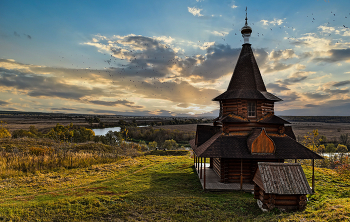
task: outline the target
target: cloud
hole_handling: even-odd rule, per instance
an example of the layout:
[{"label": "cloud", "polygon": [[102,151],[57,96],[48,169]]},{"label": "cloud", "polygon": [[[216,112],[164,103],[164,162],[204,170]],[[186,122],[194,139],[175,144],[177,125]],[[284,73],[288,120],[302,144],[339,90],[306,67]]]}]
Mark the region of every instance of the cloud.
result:
[{"label": "cloud", "polygon": [[15,31],[14,32],[14,36],[19,37],[21,36]]},{"label": "cloud", "polygon": [[232,8],[234,8],[232,9],[239,7],[233,4],[231,7]]},{"label": "cloud", "polygon": [[285,70],[293,66],[293,64],[286,64],[278,62],[274,62],[270,65],[265,65],[267,66],[265,70],[266,73],[270,73],[278,71]]},{"label": "cloud", "polygon": [[302,94],[311,99],[325,99],[331,97],[327,94],[315,93],[309,92],[305,92],[307,93]]},{"label": "cloud", "polygon": [[235,64],[238,58],[239,52],[240,54],[240,49],[231,48],[229,45],[216,44],[207,48],[206,57],[202,56],[192,57],[187,58],[181,61],[178,65],[181,68],[180,71],[183,76],[196,76],[205,80],[214,80],[221,77],[229,74],[233,72]]},{"label": "cloud", "polygon": [[58,78],[54,77],[50,77],[38,75],[35,75],[31,73],[24,73],[20,71],[16,70],[8,70],[0,67],[0,86],[14,88],[21,91],[26,94],[32,97],[52,97],[69,99],[78,100],[88,95],[103,95],[103,90],[95,87],[91,88],[80,86],[73,85]]},{"label": "cloud", "polygon": [[65,108],[61,107],[63,108],[51,108],[52,111],[74,111],[77,109],[71,108]]},{"label": "cloud", "polygon": [[116,106],[120,105],[127,106],[127,107],[139,109],[144,108],[144,106],[140,106],[134,105],[136,103],[125,100],[109,101],[93,100],[89,100],[91,101],[86,101],[93,104],[94,104],[106,106]]},{"label": "cloud", "polygon": [[278,19],[274,18],[275,19],[270,21],[268,20],[260,20],[260,22],[262,22],[264,26],[266,26],[270,25],[270,24],[274,26],[278,25],[282,25],[284,21],[286,18],[282,19]]},{"label": "cloud", "polygon": [[334,89],[336,90],[329,89],[325,89],[324,92],[326,92],[332,95],[342,94],[346,94],[349,93],[350,90],[348,89],[340,90],[342,89]]},{"label": "cloud", "polygon": [[200,16],[204,16],[200,13],[201,11],[203,9],[201,9],[194,7],[190,8],[192,7],[188,7],[188,13],[189,11],[192,15],[200,17]]},{"label": "cloud", "polygon": [[6,105],[10,104],[8,102],[1,100],[0,101],[0,106]]},{"label": "cloud", "polygon": [[304,107],[300,109],[289,109],[282,111],[276,111],[277,116],[278,115],[283,115],[304,116],[342,116],[347,114],[349,109],[350,109],[350,102],[349,98],[344,100],[336,100],[328,101],[322,104],[318,105],[312,104],[308,104]]},{"label": "cloud", "polygon": [[297,72],[293,73],[289,78],[283,80],[282,83],[286,85],[290,85],[292,84],[301,82],[308,78],[309,75],[314,73],[316,72]]},{"label": "cloud", "polygon": [[295,53],[293,49],[287,49],[283,50],[272,50],[270,54],[269,55],[269,59],[272,60],[278,60],[282,59],[286,60],[287,59],[296,58],[298,57]]},{"label": "cloud", "polygon": [[333,84],[332,86],[337,87],[344,86],[350,84],[350,80],[344,80],[346,81],[341,81]]},{"label": "cloud", "polygon": [[212,35],[221,36],[225,36],[230,33],[225,31],[217,32],[219,31],[214,31],[210,33],[214,34]]},{"label": "cloud", "polygon": [[296,93],[294,92],[290,92],[289,94],[283,95],[278,95],[283,101],[280,103],[283,104],[296,101],[301,97]]},{"label": "cloud", "polygon": [[350,60],[350,48],[346,48],[348,49],[332,49],[328,51],[329,55],[328,57],[322,57],[314,58],[313,60],[317,62],[325,62],[332,63],[346,60],[344,61]]},{"label": "cloud", "polygon": [[278,83],[279,84],[273,83],[268,83],[266,86],[267,89],[273,91],[273,92],[277,92],[281,91],[290,90],[290,89],[283,85]]}]

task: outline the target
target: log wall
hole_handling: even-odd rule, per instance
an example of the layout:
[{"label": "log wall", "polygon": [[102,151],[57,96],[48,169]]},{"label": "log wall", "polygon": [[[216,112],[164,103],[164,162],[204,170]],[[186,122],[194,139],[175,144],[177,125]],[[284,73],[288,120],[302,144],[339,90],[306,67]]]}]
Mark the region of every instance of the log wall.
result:
[{"label": "log wall", "polygon": [[262,188],[261,188],[256,184],[255,183],[254,190],[254,198],[259,200],[263,203],[262,207],[265,209],[271,210],[276,207],[280,209],[291,210],[304,210],[306,206],[307,202],[307,200],[306,195],[302,195],[298,194],[292,195],[270,194],[266,194]]},{"label": "log wall", "polygon": [[[224,116],[228,114],[233,113],[240,116],[248,118],[248,111],[247,113],[248,107],[248,100],[242,99],[234,99],[230,100],[223,100],[220,104],[220,113]],[[265,115],[269,113],[275,114],[274,113],[274,103],[270,101],[260,100],[256,100],[256,115],[257,119],[259,119]]]},{"label": "log wall", "polygon": [[222,170],[221,165],[221,158],[213,158],[213,169],[215,173],[219,176],[221,182],[221,174]]},{"label": "log wall", "polygon": [[[221,158],[220,165],[221,173],[222,174],[216,174],[221,178],[220,182],[227,183],[240,183],[241,169],[241,159],[235,159]],[[258,166],[257,163],[260,162],[284,162],[284,160],[268,159],[264,160],[250,159],[243,159],[242,162],[242,171],[243,183],[248,183],[253,184],[253,178],[256,170]],[[215,158],[214,157],[214,162],[215,162]],[[214,169],[215,167],[215,163],[214,164]]]}]

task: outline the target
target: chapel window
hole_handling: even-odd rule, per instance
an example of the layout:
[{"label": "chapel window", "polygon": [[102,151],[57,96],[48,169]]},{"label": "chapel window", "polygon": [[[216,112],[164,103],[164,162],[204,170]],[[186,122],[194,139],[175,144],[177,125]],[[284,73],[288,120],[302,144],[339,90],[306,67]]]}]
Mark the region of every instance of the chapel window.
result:
[{"label": "chapel window", "polygon": [[256,115],[256,103],[254,102],[248,102],[248,117],[255,117]]}]

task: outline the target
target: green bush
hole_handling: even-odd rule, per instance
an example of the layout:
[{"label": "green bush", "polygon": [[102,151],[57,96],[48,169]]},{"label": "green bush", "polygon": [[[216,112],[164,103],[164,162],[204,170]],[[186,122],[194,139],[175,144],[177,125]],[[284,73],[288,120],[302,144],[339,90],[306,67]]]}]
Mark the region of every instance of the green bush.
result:
[{"label": "green bush", "polygon": [[332,143],[328,143],[330,144],[326,144],[325,151],[327,153],[332,153],[336,152],[336,148],[334,144]]}]

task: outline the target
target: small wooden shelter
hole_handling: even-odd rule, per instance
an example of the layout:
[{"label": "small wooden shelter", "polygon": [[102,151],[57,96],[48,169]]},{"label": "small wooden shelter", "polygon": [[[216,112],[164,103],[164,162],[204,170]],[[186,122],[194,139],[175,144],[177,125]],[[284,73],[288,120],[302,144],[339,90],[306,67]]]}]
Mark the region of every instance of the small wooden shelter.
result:
[{"label": "small wooden shelter", "polygon": [[300,163],[275,163],[259,162],[253,180],[255,185],[254,188],[254,198],[258,200],[258,205],[265,209],[272,210],[274,207],[285,210],[304,210],[307,203],[307,194],[312,194],[312,190],[311,190]]},{"label": "small wooden shelter", "polygon": [[[237,183],[242,191],[244,187],[253,187],[248,185],[253,183],[253,178],[259,162],[272,162],[283,163],[285,159],[312,159],[313,164],[315,159],[322,159],[322,157],[297,142],[290,123],[274,114],[274,103],[282,100],[267,91],[253,53],[249,39],[252,29],[248,26],[246,17],[246,23],[241,32],[244,38],[244,43],[230,82],[226,91],[212,100],[219,102],[220,108],[219,116],[213,121],[213,126],[205,125],[197,125],[196,139],[189,141],[194,153],[194,163],[201,180],[203,177],[203,189],[207,189],[206,184],[206,163],[206,158],[210,158],[210,163],[209,168],[213,170],[217,176],[218,183]],[[312,187],[314,191],[314,176],[313,176]]]}]

